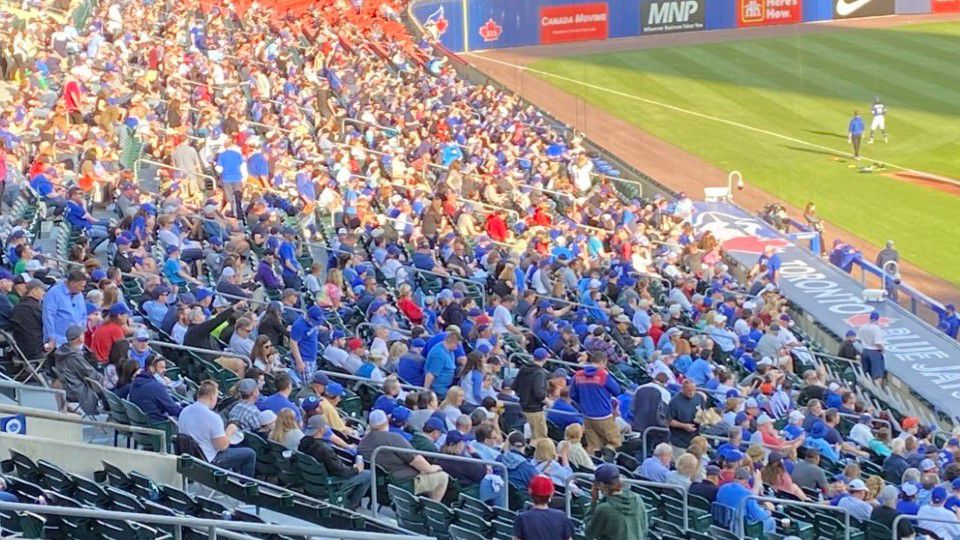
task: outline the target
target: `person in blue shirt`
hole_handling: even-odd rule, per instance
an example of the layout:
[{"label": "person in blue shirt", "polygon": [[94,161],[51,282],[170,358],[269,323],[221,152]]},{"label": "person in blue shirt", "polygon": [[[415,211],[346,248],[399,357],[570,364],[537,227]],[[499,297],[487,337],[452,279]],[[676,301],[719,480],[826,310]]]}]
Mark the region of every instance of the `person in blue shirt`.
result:
[{"label": "person in blue shirt", "polygon": [[860,158],[860,148],[863,132],[864,134],[865,128],[864,121],[857,111],[854,111],[853,116],[849,123],[848,130],[848,142],[853,145],[853,151],[854,159],[859,160]]},{"label": "person in blue shirt", "polygon": [[311,373],[316,370],[316,361],[319,348],[319,328],[324,322],[323,310],[318,306],[311,306],[307,312],[296,320],[291,327],[290,340],[290,350],[296,365],[296,372],[301,373]]},{"label": "person in blue shirt", "polygon": [[292,410],[299,424],[303,425],[301,409],[288,399],[292,390],[292,383],[288,374],[282,372],[275,375],[275,386],[276,392],[272,395],[257,402],[256,405],[259,410],[270,410],[277,414],[283,409],[287,408]]},{"label": "person in blue shirt", "polygon": [[[731,516],[734,520],[739,520],[741,516],[737,513],[742,507],[744,516],[748,524],[759,522],[763,524],[764,533],[769,534],[774,532],[776,528],[776,523],[770,511],[762,506],[757,500],[747,498],[754,495],[750,488],[750,481],[754,475],[747,467],[739,467],[734,474],[734,481],[722,485],[717,492],[716,502],[728,508]],[[760,481],[758,475],[755,481]]]},{"label": "person in blue shirt", "polygon": [[240,149],[236,144],[231,144],[216,157],[216,169],[220,174],[226,203],[232,205],[234,216],[241,216],[242,191],[244,178],[246,174],[246,164]]},{"label": "person in blue shirt", "polygon": [[403,381],[409,384],[417,386],[423,386],[425,360],[421,353],[426,343],[422,338],[415,338],[409,342],[409,350],[399,358],[398,362],[397,373],[398,377]]},{"label": "person in blue shirt", "polygon": [[53,286],[47,291],[43,299],[42,306],[43,337],[45,342],[53,341],[58,348],[66,342],[66,330],[71,326],[77,326],[86,327],[87,317],[86,302],[82,293],[87,282],[87,277],[81,270],[74,270],[67,274],[67,278]]},{"label": "person in blue shirt", "polygon": [[766,268],[766,275],[772,283],[776,284],[779,280],[782,263],[780,256],[776,252],[775,248],[771,245],[766,245],[763,252],[759,257],[754,267],[751,271],[751,276],[756,275],[761,268]]},{"label": "person in blue shirt", "polygon": [[151,292],[153,298],[143,303],[142,308],[148,319],[155,327],[160,328],[164,319],[169,311],[169,303],[171,291],[170,288],[164,285],[157,285]]},{"label": "person in blue shirt", "polygon": [[83,231],[91,240],[90,248],[91,252],[95,252],[98,246],[109,239],[109,233],[107,229],[108,222],[94,218],[87,210],[85,206],[83,192],[80,188],[74,187],[69,190],[69,199],[66,205],[66,219],[73,229]]},{"label": "person in blue shirt", "polygon": [[448,389],[452,385],[457,366],[454,352],[460,347],[460,335],[454,332],[448,332],[441,344],[432,348],[427,355],[425,365],[424,386],[431,389],[440,397],[444,397]]},{"label": "person in blue shirt", "polygon": [[946,304],[944,312],[940,317],[938,327],[946,334],[952,338],[957,339],[960,328],[960,318],[958,315],[954,304]]},{"label": "person in blue shirt", "polygon": [[293,227],[288,226],[283,228],[282,233],[283,238],[277,251],[277,255],[280,261],[281,269],[281,274],[285,287],[300,290],[302,287],[302,281],[300,277],[303,268],[297,259],[297,247],[295,243],[296,231]]}]

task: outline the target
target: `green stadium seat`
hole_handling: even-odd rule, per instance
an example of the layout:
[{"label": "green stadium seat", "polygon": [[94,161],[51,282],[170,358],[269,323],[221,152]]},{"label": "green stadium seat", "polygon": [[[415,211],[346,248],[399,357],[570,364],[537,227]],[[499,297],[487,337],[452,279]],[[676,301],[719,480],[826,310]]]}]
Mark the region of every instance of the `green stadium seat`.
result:
[{"label": "green stadium seat", "polygon": [[131,425],[142,428],[158,429],[165,433],[164,443],[159,435],[154,435],[139,433],[133,435],[135,447],[139,447],[149,451],[159,452],[164,444],[169,448],[172,441],[172,437],[175,430],[173,424],[169,419],[162,422],[152,422],[139,406],[127,400],[122,400],[126,415]]},{"label": "green stadium seat", "polygon": [[306,494],[339,506],[345,506],[350,488],[344,488],[342,480],[328,474],[326,468],[313,457],[301,452],[294,452],[293,458],[303,484],[303,490]]},{"label": "green stadium seat", "polygon": [[448,538],[452,540],[488,540],[488,537],[458,525],[451,525],[448,530],[449,534],[444,536],[444,538]]},{"label": "green stadium seat", "polygon": [[892,530],[887,526],[881,523],[872,520],[865,523],[866,531],[866,536],[865,540],[887,540],[893,538]]},{"label": "green stadium seat", "polygon": [[457,524],[466,528],[472,531],[477,532],[488,538],[492,535],[490,520],[484,516],[463,508],[455,508],[453,511]]},{"label": "green stadium seat", "polygon": [[[109,420],[114,423],[122,425],[130,425],[130,421],[127,416],[125,407],[122,399],[109,390],[105,390],[104,395],[107,401],[109,408]],[[114,446],[118,446],[118,439],[122,432],[128,448],[130,445],[130,433],[115,430],[114,435]]]},{"label": "green stadium seat", "polygon": [[267,441],[257,434],[253,432],[245,431],[243,445],[252,449],[257,453],[256,472],[259,477],[270,478],[275,478],[278,474],[275,456],[270,450]]},{"label": "green stadium seat", "polygon": [[39,515],[31,512],[17,512],[19,529],[23,538],[46,538],[45,531],[47,521],[45,517]]},{"label": "green stadium seat", "polygon": [[396,485],[388,485],[387,489],[390,495],[390,499],[399,524],[403,527],[412,531],[425,534],[428,532],[426,522],[422,510],[422,505],[416,496]]},{"label": "green stadium seat", "polygon": [[451,538],[450,526],[455,520],[455,516],[452,509],[442,504],[425,497],[420,497],[420,501],[423,508],[423,513],[425,517],[429,534],[436,537],[439,540],[446,540]]}]

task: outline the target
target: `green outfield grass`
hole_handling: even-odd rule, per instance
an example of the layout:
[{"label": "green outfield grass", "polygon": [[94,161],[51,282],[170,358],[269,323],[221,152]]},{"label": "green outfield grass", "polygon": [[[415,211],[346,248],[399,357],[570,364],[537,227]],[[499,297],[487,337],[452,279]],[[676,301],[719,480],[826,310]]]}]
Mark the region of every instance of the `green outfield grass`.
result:
[{"label": "green outfield grass", "polygon": [[[880,30],[848,30],[690,46],[662,48],[544,60],[530,66],[534,69],[590,84],[597,89],[542,74],[536,75],[726,170],[740,169],[748,182],[796,206],[815,201],[823,218],[879,245],[892,237],[905,258],[960,286],[960,197],[879,174],[860,174],[830,151],[801,143],[808,143],[847,152],[846,125],[855,108],[870,126],[869,106],[875,94],[882,97],[888,108],[889,144],[864,145],[861,151],[866,156],[905,167],[960,179],[960,23],[936,23]],[[614,94],[604,88],[787,136],[802,142],[791,141]]]}]

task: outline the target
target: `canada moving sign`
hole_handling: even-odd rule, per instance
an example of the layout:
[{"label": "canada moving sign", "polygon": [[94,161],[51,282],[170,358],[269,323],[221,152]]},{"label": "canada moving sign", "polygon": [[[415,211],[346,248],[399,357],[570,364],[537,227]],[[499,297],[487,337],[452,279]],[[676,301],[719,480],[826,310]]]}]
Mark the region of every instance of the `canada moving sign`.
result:
[{"label": "canada moving sign", "polygon": [[738,16],[738,27],[797,23],[802,22],[802,0],[737,0]]},{"label": "canada moving sign", "polygon": [[591,40],[602,40],[607,38],[609,25],[608,18],[610,12],[606,2],[598,3],[555,6],[541,6],[539,13],[540,43],[547,44]]}]

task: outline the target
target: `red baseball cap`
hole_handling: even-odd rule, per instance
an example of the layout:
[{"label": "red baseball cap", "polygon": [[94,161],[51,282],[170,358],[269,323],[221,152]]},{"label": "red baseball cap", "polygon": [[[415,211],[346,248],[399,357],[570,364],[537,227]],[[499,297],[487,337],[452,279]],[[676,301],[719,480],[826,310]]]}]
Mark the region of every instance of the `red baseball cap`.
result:
[{"label": "red baseball cap", "polygon": [[354,350],[362,348],[363,344],[361,339],[355,337],[348,340],[347,345],[348,350]]},{"label": "red baseball cap", "polygon": [[529,486],[529,491],[531,495],[541,497],[551,497],[554,493],[554,484],[550,477],[543,475],[538,475],[531,479]]}]

